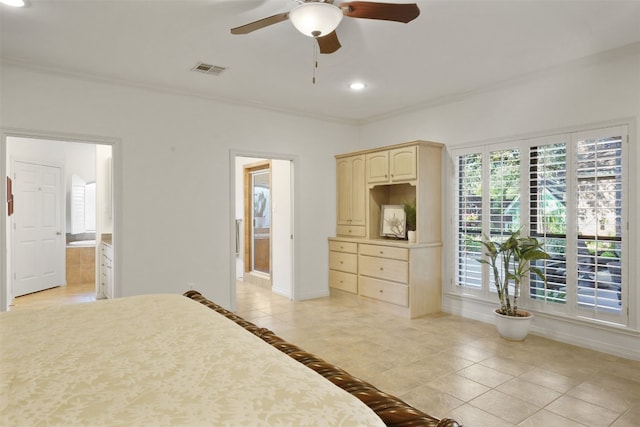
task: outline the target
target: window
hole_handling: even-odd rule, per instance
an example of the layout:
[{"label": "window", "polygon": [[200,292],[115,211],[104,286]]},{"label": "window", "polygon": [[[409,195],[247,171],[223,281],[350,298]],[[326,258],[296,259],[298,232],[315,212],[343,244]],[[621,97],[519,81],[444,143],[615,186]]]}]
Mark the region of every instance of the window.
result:
[{"label": "window", "polygon": [[552,259],[538,261],[538,267],[546,273],[546,283],[533,275],[523,289],[521,304],[531,309],[574,317],[589,318],[626,325],[627,319],[624,262],[626,254],[626,217],[623,202],[625,171],[623,155],[627,138],[627,127],[621,127],[525,140],[477,149],[475,153],[454,153],[456,164],[457,267],[456,284],[460,291],[486,295],[493,292],[489,268],[477,261],[482,256],[481,235],[499,238],[523,226],[534,236],[543,241]]}]

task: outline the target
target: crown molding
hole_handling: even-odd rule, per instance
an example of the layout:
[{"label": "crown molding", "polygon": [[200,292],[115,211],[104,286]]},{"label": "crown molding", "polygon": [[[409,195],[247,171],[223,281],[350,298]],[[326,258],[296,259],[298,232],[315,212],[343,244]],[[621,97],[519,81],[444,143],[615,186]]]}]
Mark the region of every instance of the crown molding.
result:
[{"label": "crown molding", "polygon": [[37,72],[82,80],[125,87],[129,87],[159,93],[198,98],[210,101],[266,111],[293,116],[322,121],[354,126],[358,124],[357,120],[347,119],[335,116],[318,114],[314,112],[289,109],[255,101],[245,101],[237,99],[206,94],[200,92],[187,90],[172,86],[152,84],[147,82],[130,80],[108,75],[102,75],[57,67],[17,58],[9,57],[1,57],[0,65],[26,69]]}]

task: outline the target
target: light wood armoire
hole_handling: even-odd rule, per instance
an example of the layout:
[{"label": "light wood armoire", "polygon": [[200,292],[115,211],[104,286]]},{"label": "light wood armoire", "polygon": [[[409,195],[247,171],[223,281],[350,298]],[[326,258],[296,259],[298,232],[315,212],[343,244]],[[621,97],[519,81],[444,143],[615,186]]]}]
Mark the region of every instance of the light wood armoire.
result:
[{"label": "light wood armoire", "polygon": [[[407,143],[350,153],[336,155],[337,209],[336,237],[329,237],[329,284],[333,292],[346,292],[355,295],[362,300],[399,315],[412,318],[441,311],[441,188],[442,152],[443,144],[423,141],[416,141]],[[416,238],[413,244],[404,239],[381,236],[381,210],[384,205],[401,205],[405,201],[416,201]]]}]

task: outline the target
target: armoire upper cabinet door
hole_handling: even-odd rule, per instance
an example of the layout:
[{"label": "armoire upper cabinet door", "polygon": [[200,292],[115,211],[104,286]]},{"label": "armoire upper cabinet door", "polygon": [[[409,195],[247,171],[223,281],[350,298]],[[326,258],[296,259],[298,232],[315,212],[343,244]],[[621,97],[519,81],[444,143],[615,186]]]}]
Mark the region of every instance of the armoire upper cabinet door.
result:
[{"label": "armoire upper cabinet door", "polygon": [[417,146],[410,146],[387,150],[380,151],[367,154],[367,184],[384,183],[391,183],[415,180],[417,176],[417,162],[416,160]]},{"label": "armoire upper cabinet door", "polygon": [[415,180],[417,176],[416,146],[410,146],[389,150],[389,164],[390,182]]},{"label": "armoire upper cabinet door", "polygon": [[366,158],[367,168],[367,183],[385,183],[389,181],[389,151],[385,150],[384,151],[376,152],[367,154]]}]

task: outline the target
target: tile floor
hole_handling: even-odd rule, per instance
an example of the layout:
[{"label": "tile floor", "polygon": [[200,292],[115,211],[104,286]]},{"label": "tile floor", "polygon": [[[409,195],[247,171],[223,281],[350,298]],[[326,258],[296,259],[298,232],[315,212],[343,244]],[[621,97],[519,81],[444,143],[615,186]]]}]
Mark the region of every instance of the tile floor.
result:
[{"label": "tile floor", "polygon": [[[454,418],[468,427],[494,427],[513,426],[536,427],[558,426],[569,427],[587,426],[640,427],[640,363],[530,335],[524,342],[510,342],[500,339],[491,325],[451,315],[441,314],[411,320],[385,314],[372,307],[359,304],[356,299],[341,295],[296,303],[257,286],[239,282],[237,288],[237,313],[260,326],[269,328],[283,338],[313,353],[434,416]],[[69,285],[17,298],[11,310],[90,301],[94,299],[93,284],[83,285]]]},{"label": "tile floor", "polygon": [[9,309],[11,311],[23,309],[38,308],[54,305],[62,305],[80,303],[84,302],[95,301],[95,283],[71,283],[64,286],[57,287],[15,298]]},{"label": "tile floor", "polygon": [[454,418],[468,427],[492,427],[515,426],[537,427],[558,426],[589,426],[640,427],[640,362],[628,360],[531,335],[523,342],[511,342],[500,339],[491,325],[451,315],[441,314],[410,320],[380,313],[376,308],[359,304],[356,299],[341,295],[307,301],[295,302],[252,285],[237,283],[237,313],[260,326],[269,328],[283,338],[313,353],[434,416]]}]

